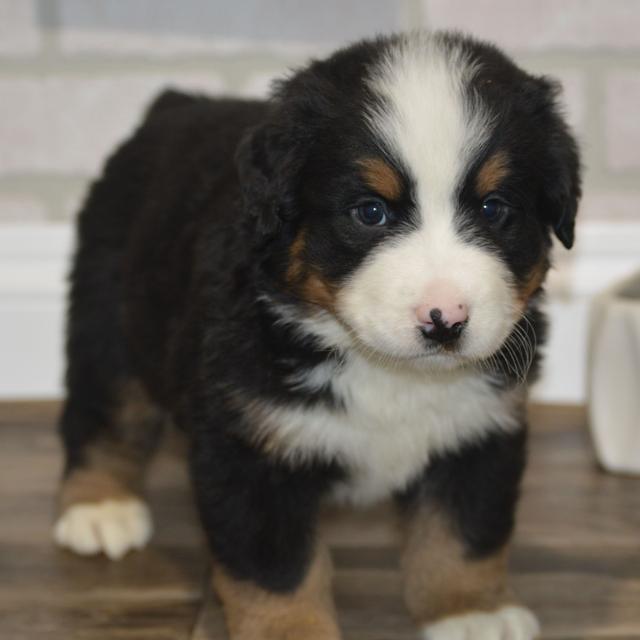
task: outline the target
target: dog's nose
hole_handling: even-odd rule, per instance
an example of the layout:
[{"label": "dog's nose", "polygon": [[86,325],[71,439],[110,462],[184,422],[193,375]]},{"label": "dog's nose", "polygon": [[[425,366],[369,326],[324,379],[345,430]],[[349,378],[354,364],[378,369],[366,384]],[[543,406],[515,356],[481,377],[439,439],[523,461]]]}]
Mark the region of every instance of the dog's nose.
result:
[{"label": "dog's nose", "polygon": [[416,316],[423,334],[426,338],[442,344],[449,343],[459,338],[468,321],[468,306],[462,301],[458,295],[436,296],[431,295],[431,302],[420,305],[416,310]]},{"label": "dog's nose", "polygon": [[458,339],[467,323],[468,319],[468,315],[465,309],[467,305],[460,305],[454,312],[445,314],[441,309],[437,308],[430,309],[429,314],[430,321],[421,323],[421,330],[424,336],[430,340],[443,344],[452,342]]}]

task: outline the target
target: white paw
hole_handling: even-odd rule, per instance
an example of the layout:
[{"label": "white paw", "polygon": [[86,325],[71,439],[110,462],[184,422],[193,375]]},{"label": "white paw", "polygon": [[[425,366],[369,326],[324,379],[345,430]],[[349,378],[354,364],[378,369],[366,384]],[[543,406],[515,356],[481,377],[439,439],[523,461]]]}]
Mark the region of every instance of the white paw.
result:
[{"label": "white paw", "polygon": [[446,618],[424,628],[422,634],[423,640],[532,640],[539,636],[540,628],[537,619],[529,610],[519,606],[507,606],[491,613],[477,612]]},{"label": "white paw", "polygon": [[109,500],[97,503],[79,503],[68,508],[57,521],[54,528],[54,538],[57,544],[82,555],[90,555],[103,552],[112,560],[121,559],[130,549],[139,549],[145,546],[151,536],[153,528],[149,510],[145,503],[137,499]]}]

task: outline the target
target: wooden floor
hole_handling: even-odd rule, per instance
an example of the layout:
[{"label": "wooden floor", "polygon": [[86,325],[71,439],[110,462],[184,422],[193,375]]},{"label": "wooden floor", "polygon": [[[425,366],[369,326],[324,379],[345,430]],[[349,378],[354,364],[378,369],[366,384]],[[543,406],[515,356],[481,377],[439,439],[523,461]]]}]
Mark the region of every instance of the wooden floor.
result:
[{"label": "wooden floor", "polygon": [[[226,637],[217,605],[208,590],[208,560],[193,513],[178,441],[169,441],[151,473],[150,499],[156,519],[156,534],[149,548],[114,564],[102,558],[82,559],[54,548],[50,536],[60,455],[54,429],[56,404],[0,404],[0,640],[187,640],[221,640]],[[532,446],[513,558],[513,583],[520,596],[541,616],[545,638],[640,639],[640,479],[604,475],[595,467],[584,426],[584,415],[578,408],[532,408]],[[395,533],[388,508],[384,507],[357,515],[328,512],[324,525],[332,543],[336,568],[335,593],[346,640],[403,640],[415,637],[400,602]]]}]

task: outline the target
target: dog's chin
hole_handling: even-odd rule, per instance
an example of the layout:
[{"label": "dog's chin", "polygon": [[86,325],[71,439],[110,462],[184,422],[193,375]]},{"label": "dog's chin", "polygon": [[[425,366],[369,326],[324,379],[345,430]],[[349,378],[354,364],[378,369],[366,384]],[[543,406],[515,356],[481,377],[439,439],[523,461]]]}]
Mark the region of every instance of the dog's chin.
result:
[{"label": "dog's chin", "polygon": [[447,372],[459,370],[467,366],[468,362],[457,354],[453,352],[449,352],[442,350],[437,352],[429,352],[409,360],[410,366],[417,371],[434,372]]},{"label": "dog's chin", "polygon": [[485,344],[481,350],[471,349],[463,343],[459,345],[424,345],[420,344],[402,345],[376,344],[370,341],[366,341],[352,333],[352,349],[367,359],[376,364],[397,370],[402,369],[412,370],[418,372],[451,372],[475,367],[491,358],[500,348],[501,344],[499,340],[493,348]]},{"label": "dog's chin", "polygon": [[353,343],[353,349],[366,359],[377,365],[390,368],[395,370],[406,369],[419,372],[440,371],[451,371],[462,368],[468,365],[470,361],[454,349],[449,349],[439,346],[429,347],[423,346],[390,348],[386,345],[375,345],[356,339]]},{"label": "dog's chin", "polygon": [[[405,331],[401,331],[406,339],[398,339],[393,334],[380,331],[362,330],[355,327],[338,314],[333,313],[322,316],[330,321],[327,326],[332,329],[324,334],[326,346],[338,347],[344,351],[357,353],[374,364],[396,370],[401,369],[428,372],[444,372],[470,368],[488,359],[499,350],[502,344],[509,334],[509,328],[505,326],[491,335],[483,335],[481,340],[469,335],[458,343],[446,345],[428,343],[410,335]],[[333,336],[340,336],[334,343]]]}]

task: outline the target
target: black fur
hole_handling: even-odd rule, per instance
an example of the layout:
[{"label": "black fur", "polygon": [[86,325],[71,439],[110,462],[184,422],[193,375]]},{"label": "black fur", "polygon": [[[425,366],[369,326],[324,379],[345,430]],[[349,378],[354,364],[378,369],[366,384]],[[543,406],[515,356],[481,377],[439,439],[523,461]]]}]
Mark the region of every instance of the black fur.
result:
[{"label": "black fur", "polygon": [[445,512],[462,540],[470,558],[482,558],[498,551],[505,545],[513,530],[520,482],[526,461],[526,431],[524,427],[517,432],[508,434],[494,433],[482,441],[465,447],[457,453],[439,457],[432,461],[422,477],[407,490],[396,497],[401,507],[410,510],[418,508],[424,504]]},{"label": "black fur", "polygon": [[[67,472],[85,464],[85,448],[109,430],[110,417],[117,406],[116,386],[129,379],[141,380],[152,398],[190,437],[192,474],[201,517],[215,556],[232,574],[277,591],[292,590],[301,580],[310,554],[318,504],[333,484],[347,473],[335,461],[318,459],[298,469],[262,452],[238,403],[259,397],[281,405],[325,404],[340,412],[342,404],[327,388],[310,391],[291,387],[286,379],[302,367],[332,360],[339,368],[343,355],[278,322],[266,297],[306,310],[309,304],[286,284],[290,247],[303,223],[307,233],[304,258],[328,283],[339,286],[389,233],[407,233],[416,211],[411,177],[380,140],[375,140],[362,119],[363,110],[376,99],[362,78],[394,39],[377,39],[346,49],[291,76],[268,102],[212,99],[169,92],[156,99],[139,130],[111,157],[80,213],[68,325],[68,397],[61,425],[67,456]],[[493,142],[507,148],[517,169],[508,184],[522,214],[519,223],[507,219],[497,230],[467,213],[479,206],[471,186],[460,192],[460,226],[501,255],[519,281],[549,250],[551,229],[570,247],[579,188],[577,150],[556,110],[554,87],[546,80],[528,76],[491,47],[466,39],[465,46],[484,63],[474,89],[498,120],[501,137]],[[524,431],[511,436],[499,435],[433,462],[404,500],[436,500],[452,513],[471,554],[487,554],[502,544],[511,531],[518,484],[524,463]],[[368,195],[355,161],[370,155],[383,155],[401,175],[404,193],[390,204],[395,224],[384,234],[355,228],[346,211]],[[541,344],[544,327],[535,294],[522,327]],[[494,362],[492,376],[497,387],[506,388],[520,382],[502,358]]]},{"label": "black fur", "polygon": [[225,430],[220,422],[234,423],[234,416],[217,413],[216,423],[206,422],[193,433],[191,460],[194,486],[202,523],[216,557],[238,578],[252,580],[272,591],[291,591],[300,584],[314,545],[316,518],[320,502],[332,483],[342,475],[335,465],[319,463],[296,468],[260,454],[249,444]]}]

